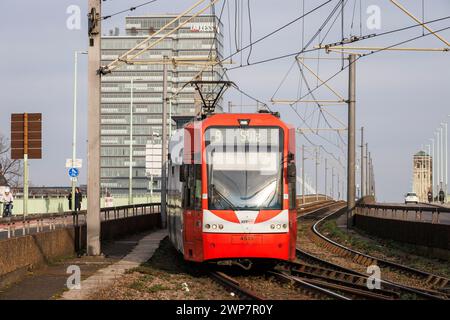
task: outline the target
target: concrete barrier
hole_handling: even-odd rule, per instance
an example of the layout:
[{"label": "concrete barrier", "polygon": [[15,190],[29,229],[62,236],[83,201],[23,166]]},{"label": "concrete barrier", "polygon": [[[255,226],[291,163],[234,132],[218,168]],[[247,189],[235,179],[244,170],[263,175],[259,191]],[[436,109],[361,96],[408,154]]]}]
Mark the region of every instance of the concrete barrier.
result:
[{"label": "concrete barrier", "polygon": [[431,256],[447,259],[450,258],[450,225],[435,224],[429,223],[378,218],[359,214],[355,214],[355,227],[369,234],[379,237],[406,243],[417,246],[419,250]]},{"label": "concrete barrier", "polygon": [[72,228],[66,228],[25,236],[0,241],[0,288],[7,285],[19,279],[30,270],[37,268],[58,258],[70,256],[75,253],[75,230]]},{"label": "concrete barrier", "polygon": [[[4,240],[0,240],[0,288],[8,285],[22,278],[29,270],[33,270],[58,259],[76,255],[74,254],[84,252],[86,247],[86,225],[64,228]],[[101,225],[101,240],[113,240],[124,236],[149,230],[159,228],[160,224],[160,213],[132,216],[125,218],[103,221]]]}]

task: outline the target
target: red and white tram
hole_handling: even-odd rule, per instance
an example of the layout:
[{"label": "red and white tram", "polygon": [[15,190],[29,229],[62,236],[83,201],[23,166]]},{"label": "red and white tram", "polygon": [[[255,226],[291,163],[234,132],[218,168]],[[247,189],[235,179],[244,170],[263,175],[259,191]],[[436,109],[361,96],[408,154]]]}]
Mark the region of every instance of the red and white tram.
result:
[{"label": "red and white tram", "polygon": [[297,234],[296,206],[295,129],[284,123],[275,113],[257,113],[255,114],[215,114],[201,121],[193,121],[174,133],[169,144],[169,153],[167,216],[171,242],[184,256],[186,260],[200,262],[238,263],[283,260],[294,260]]}]

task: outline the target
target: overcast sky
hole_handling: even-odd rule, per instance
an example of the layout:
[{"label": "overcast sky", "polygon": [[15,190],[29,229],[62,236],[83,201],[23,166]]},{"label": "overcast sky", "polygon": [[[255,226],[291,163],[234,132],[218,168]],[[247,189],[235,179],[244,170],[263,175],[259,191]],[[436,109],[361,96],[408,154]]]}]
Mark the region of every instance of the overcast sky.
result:
[{"label": "overcast sky", "polygon": [[[2,0],[0,4],[0,38],[2,42],[0,53],[0,133],[9,137],[10,113],[43,112],[44,140],[43,159],[30,161],[30,177],[33,185],[69,185],[64,159],[71,156],[73,80],[73,51],[87,49],[87,32],[86,27],[87,1],[67,0],[14,1]],[[443,121],[448,121],[450,94],[450,52],[380,52],[360,59],[357,63],[357,126],[364,126],[375,167],[378,198],[383,201],[402,201],[403,194],[410,190],[412,179],[412,155],[429,142],[436,127]],[[273,97],[279,99],[297,99],[299,92],[306,93],[306,86],[294,61],[294,57],[231,70],[227,74],[245,92],[267,103]],[[413,20],[404,14],[387,0],[362,0],[361,20],[358,0],[347,0],[344,22],[345,35],[376,34],[415,24]],[[311,39],[339,0],[334,0],[307,17],[304,26],[301,20],[273,36],[253,46],[249,59],[250,63],[297,51]],[[288,1],[250,0],[252,39],[257,39],[302,14],[305,2],[305,12],[326,1],[301,0]],[[225,56],[236,50],[236,44],[241,47],[249,42],[250,32],[247,6],[248,0],[239,0],[243,4],[242,27],[235,28],[235,16],[234,12],[235,0],[225,5],[222,18],[225,37]],[[296,114],[289,106],[268,105],[273,109],[281,112],[283,119],[297,127],[327,127],[315,104],[296,106]],[[79,98],[78,155],[86,161],[86,110],[87,82],[85,57],[81,57],[79,68]],[[308,133],[308,139],[317,144],[321,144],[334,156],[321,153],[343,178],[344,173],[333,156],[345,162],[345,134],[340,138],[334,133],[321,133],[322,138]],[[400,1],[417,16],[432,20],[450,15],[450,2],[446,0],[426,0],[424,13],[421,0]],[[136,10],[133,14],[178,13],[194,2],[178,0],[168,1],[161,0]],[[422,28],[408,30],[359,42],[353,45],[376,46],[388,46],[423,34]],[[325,60],[305,60],[309,67],[318,72],[321,78],[326,79],[341,69],[341,61]],[[335,42],[341,39],[340,18],[323,39],[333,22],[334,17],[310,46]],[[346,122],[346,106],[323,106],[323,113],[332,127],[343,127],[340,122]],[[147,1],[128,1],[104,1],[104,16]],[[67,29],[68,9],[72,4],[80,7],[82,24],[79,30]],[[341,96],[347,97],[348,73],[346,69],[329,82]],[[441,48],[446,46],[432,35],[403,45],[409,47]],[[365,12],[371,4],[380,7],[380,29],[368,30],[367,22],[371,15]],[[116,26],[123,32],[125,13],[104,22],[104,33]],[[224,99],[238,105],[255,103],[231,89]],[[235,56],[232,67],[247,64],[248,50]],[[333,94],[321,87],[314,92],[318,99],[334,99]],[[305,57],[340,57],[340,54],[327,55],[316,50]],[[450,27],[450,19],[431,25],[435,30]],[[312,161],[307,159],[307,174],[314,177]],[[318,84],[310,74],[304,73],[313,89]],[[440,34],[450,41],[450,30],[445,30]],[[296,143],[310,145],[306,138],[300,138]],[[81,172],[81,183],[86,181],[85,167]],[[221,11],[223,0],[216,5],[216,14]],[[242,36],[242,41],[235,41],[235,33]],[[251,107],[244,107],[243,111],[252,111]],[[299,118],[307,118],[306,124]]]}]

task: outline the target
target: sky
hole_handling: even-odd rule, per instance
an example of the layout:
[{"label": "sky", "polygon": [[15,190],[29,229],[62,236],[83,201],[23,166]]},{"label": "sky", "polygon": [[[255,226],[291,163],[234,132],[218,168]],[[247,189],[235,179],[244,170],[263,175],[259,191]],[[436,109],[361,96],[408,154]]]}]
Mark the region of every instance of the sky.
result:
[{"label": "sky", "polygon": [[[14,1],[2,0],[0,4],[0,38],[3,42],[0,54],[0,134],[9,137],[11,113],[43,112],[43,160],[30,160],[30,178],[33,185],[40,186],[70,185],[64,161],[71,157],[74,51],[87,49],[87,1],[67,0]],[[450,52],[401,52],[383,51],[359,59],[356,64],[356,105],[357,127],[363,127],[375,167],[377,198],[381,201],[402,201],[402,196],[412,188],[412,155],[427,145],[435,130],[450,115]],[[296,99],[307,91],[307,86],[293,57],[246,66],[247,60],[251,63],[299,51],[311,39],[339,1],[287,0],[280,1],[254,0],[225,1],[219,0],[214,10],[219,15],[223,7],[222,19],[224,36],[224,56],[248,44],[251,36],[253,42],[322,3],[327,3],[321,8],[253,46],[250,55],[247,49],[233,56],[233,63],[226,75],[246,93],[267,104],[272,110],[280,112],[282,119],[298,128],[326,128],[325,117],[331,127],[344,127],[347,107],[343,105],[323,106],[321,114],[316,104],[298,104],[292,108],[286,105],[272,105],[271,99]],[[416,23],[387,0],[347,0],[344,12],[344,37],[379,34]],[[307,132],[305,137],[298,135],[297,145],[321,144],[327,152],[321,150],[319,189],[323,193],[324,177],[324,159],[328,157],[328,163],[342,179],[346,174],[339,162],[346,164],[346,133],[339,137],[335,132],[321,131],[320,136]],[[78,157],[83,159],[86,166],[87,112],[87,72],[86,57],[81,56],[79,65],[78,118]],[[400,0],[402,4],[418,17],[427,21],[450,16],[450,2],[446,0],[425,0],[424,12],[421,0]],[[326,54],[322,49],[304,54],[306,65],[325,80],[342,69],[341,60],[317,60],[312,57],[340,58],[340,53]],[[195,2],[190,0],[160,0],[136,10],[131,15],[181,12]],[[421,27],[357,42],[352,45],[385,47],[423,34]],[[340,16],[333,25],[335,15],[310,44],[311,49],[321,41],[324,45],[342,40]],[[231,101],[235,111],[253,112],[255,102],[231,88],[226,94],[224,101]],[[104,16],[146,2],[142,0],[103,1]],[[347,97],[348,69],[344,70],[328,82],[342,97]],[[444,48],[444,44],[432,35],[403,44],[408,47]],[[123,34],[124,19],[129,13],[123,13],[105,21],[103,25],[103,34],[118,26]],[[69,29],[66,23],[73,13],[72,8],[80,8],[81,28]],[[332,93],[322,86],[314,91],[316,99],[335,99]],[[314,162],[309,148],[306,163],[307,177],[314,178]],[[319,82],[309,73],[304,71],[309,87],[314,89]],[[431,24],[435,30],[450,27],[449,19]],[[235,3],[241,7],[242,17],[235,17]],[[86,168],[81,170],[80,183],[86,182]],[[379,19],[372,20],[374,9],[379,8]],[[450,30],[439,33],[450,41]],[[250,3],[250,20],[248,9]]]}]

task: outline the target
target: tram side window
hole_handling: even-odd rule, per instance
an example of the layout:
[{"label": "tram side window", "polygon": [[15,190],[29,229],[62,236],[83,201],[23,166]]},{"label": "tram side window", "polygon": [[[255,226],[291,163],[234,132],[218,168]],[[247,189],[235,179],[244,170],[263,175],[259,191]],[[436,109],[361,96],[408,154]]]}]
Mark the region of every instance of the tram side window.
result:
[{"label": "tram side window", "polygon": [[196,164],[194,165],[195,175],[195,189],[194,193],[195,201],[195,209],[201,209],[201,199],[202,201],[201,192],[201,184],[202,180],[201,171],[201,164]]},{"label": "tram side window", "polygon": [[185,171],[186,177],[184,185],[184,207],[187,209],[201,209],[201,165],[186,165]]}]

